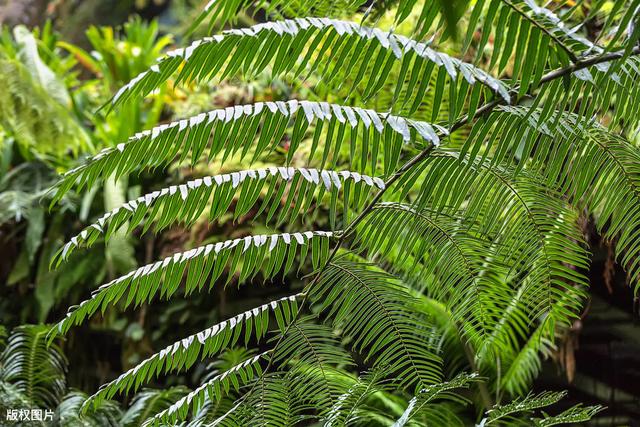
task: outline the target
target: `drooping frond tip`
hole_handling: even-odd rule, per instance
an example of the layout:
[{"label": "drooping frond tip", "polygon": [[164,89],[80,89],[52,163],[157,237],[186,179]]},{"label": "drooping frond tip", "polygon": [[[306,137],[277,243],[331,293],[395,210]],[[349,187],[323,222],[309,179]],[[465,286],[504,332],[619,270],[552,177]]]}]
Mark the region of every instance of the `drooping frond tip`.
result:
[{"label": "drooping frond tip", "polygon": [[[67,316],[51,329],[50,341],[59,333],[64,334],[75,324],[79,324],[100,309],[104,310],[127,295],[124,308],[134,303],[138,305],[145,301],[149,302],[158,294],[168,298],[178,290],[182,282],[182,278],[186,275],[184,290],[186,294],[201,289],[208,281],[211,288],[227,269],[227,283],[240,266],[239,277],[240,282],[256,275],[260,270],[266,279],[288,272],[292,266],[299,247],[300,251],[299,263],[303,263],[306,253],[311,249],[312,265],[316,268],[329,254],[328,244],[334,233],[322,231],[302,232],[249,236],[203,246],[184,252],[180,252],[159,261],[145,265],[103,285],[93,292],[92,297],[69,309]],[[241,255],[244,261],[240,265]]]},{"label": "drooping frond tip", "polygon": [[[75,249],[85,246],[89,247],[102,235],[106,240],[124,224],[128,224],[129,231],[145,220],[145,232],[156,220],[156,229],[159,231],[176,221],[189,225],[197,220],[205,209],[209,206],[209,222],[227,213],[234,199],[232,190],[237,189],[241,196],[235,205],[235,218],[245,214],[256,204],[263,188],[267,185],[267,191],[262,200],[258,214],[267,211],[267,222],[276,214],[274,204],[284,192],[283,184],[290,183],[288,202],[296,202],[297,209],[278,209],[278,224],[286,218],[290,223],[315,199],[319,202],[326,191],[335,194],[344,187],[353,195],[352,207],[360,207],[364,204],[369,188],[384,190],[386,184],[382,179],[350,171],[317,170],[313,168],[270,167],[264,169],[246,170],[196,179],[180,185],[174,185],[139,197],[104,214],[65,244],[51,261],[52,266],[68,259]],[[344,203],[349,205],[350,201],[345,199]],[[331,212],[336,209],[332,203]]]},{"label": "drooping frond tip", "polygon": [[281,329],[296,316],[298,309],[297,300],[305,294],[295,294],[254,308],[180,340],[170,345],[146,359],[127,371],[111,382],[101,386],[100,390],[86,401],[85,405],[98,405],[105,399],[109,399],[117,393],[131,390],[135,391],[145,382],[163,373],[185,370],[198,360],[209,357],[222,350],[233,346],[242,338],[246,346],[253,335],[258,341],[268,333],[269,319],[269,311],[273,312]]}]

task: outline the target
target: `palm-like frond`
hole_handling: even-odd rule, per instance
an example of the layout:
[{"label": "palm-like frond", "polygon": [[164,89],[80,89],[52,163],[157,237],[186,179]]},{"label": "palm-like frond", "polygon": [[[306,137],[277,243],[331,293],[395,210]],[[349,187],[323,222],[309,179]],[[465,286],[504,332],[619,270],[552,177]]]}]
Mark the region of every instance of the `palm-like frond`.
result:
[{"label": "palm-like frond", "polygon": [[[593,50],[597,52],[602,50],[586,39],[578,35],[552,11],[537,5],[534,1],[520,0],[490,0],[476,3],[472,8],[470,21],[465,40],[465,45],[469,45],[474,31],[480,29],[482,37],[478,45],[476,59],[481,59],[489,38],[493,35],[493,44],[490,56],[490,68],[496,66],[499,74],[503,72],[513,56],[527,59],[524,61],[513,62],[512,78],[520,81],[520,95],[526,94],[530,86],[536,88],[545,69],[565,65],[570,62],[576,62],[580,56],[587,54]],[[481,16],[482,21],[478,29],[478,21]]]},{"label": "palm-like frond", "polygon": [[423,389],[409,401],[409,404],[402,415],[393,425],[393,427],[404,427],[410,419],[420,413],[427,404],[436,399],[444,399],[448,398],[459,399],[457,396],[449,394],[451,390],[462,388],[467,388],[473,382],[478,380],[478,374],[461,374],[452,380],[439,383]]},{"label": "palm-like frond", "polygon": [[186,370],[197,361],[213,355],[223,349],[233,347],[242,338],[247,346],[250,337],[255,336],[258,340],[268,333],[269,321],[269,310],[273,311],[281,329],[297,315],[297,305],[296,300],[301,294],[283,298],[247,311],[174,343],[141,362],[111,382],[106,384],[86,402],[87,406],[92,403],[99,404],[104,398],[108,399],[118,392],[135,390],[143,383],[160,374],[175,371]]},{"label": "palm-like frond", "polygon": [[[464,334],[476,342],[479,352],[511,346],[513,337],[526,335],[526,325],[552,308],[562,297],[565,310],[550,313],[557,316],[556,322],[566,323],[574,316],[583,296],[580,288],[586,286],[583,276],[574,271],[568,271],[563,262],[572,254],[572,265],[586,266],[586,253],[577,243],[581,240],[577,228],[567,228],[575,214],[568,210],[559,197],[534,185],[528,180],[513,182],[502,171],[474,165],[478,173],[448,156],[437,156],[427,168],[429,179],[422,183],[425,198],[416,200],[413,206],[395,203],[378,204],[362,225],[359,235],[362,246],[372,254],[389,261],[391,271],[400,274],[410,283],[423,284],[420,289],[437,300],[446,302],[454,314],[454,320],[465,324]],[[451,187],[457,188],[456,200],[452,200],[448,192]],[[510,218],[509,228],[504,227],[504,218]],[[565,282],[566,278],[573,279],[569,287]],[[564,228],[562,233],[553,232],[559,227]],[[462,209],[458,201],[465,201]]]},{"label": "palm-like frond", "polygon": [[177,401],[190,392],[186,387],[179,386],[168,388],[163,390],[145,389],[138,393],[127,410],[123,415],[120,421],[120,425],[127,427],[141,426],[148,418],[162,411],[166,410]]},{"label": "palm-like frond", "polygon": [[227,393],[232,387],[237,391],[242,383],[248,382],[257,375],[261,374],[260,360],[270,356],[270,352],[265,352],[251,358],[214,377],[201,385],[196,389],[178,400],[166,409],[156,414],[145,422],[143,426],[150,426],[163,425],[166,423],[176,423],[177,420],[184,420],[187,416],[191,408],[197,408],[203,405],[208,398],[214,398],[221,395],[223,390]]},{"label": "palm-like frond", "polygon": [[[112,101],[114,107],[136,97],[148,94],[178,71],[176,82],[190,81],[205,82],[215,78],[221,79],[239,72],[254,75],[262,71],[271,64],[273,76],[288,74],[296,76],[313,71],[319,72],[326,84],[343,82],[353,75],[352,90],[362,85],[364,98],[372,97],[383,84],[395,62],[400,62],[403,76],[411,72],[414,88],[419,79],[427,78],[437,66],[440,78],[435,90],[442,91],[448,78],[460,93],[466,93],[469,85],[483,85],[491,92],[496,92],[506,101],[510,100],[506,85],[481,69],[434,50],[426,44],[398,35],[375,28],[369,28],[353,22],[319,18],[298,18],[291,20],[264,23],[240,30],[228,30],[219,35],[195,41],[189,47],[170,52],[149,70],[142,73],[120,89]],[[372,65],[375,72],[367,81],[363,79]],[[471,103],[477,105],[480,93],[476,89]]]},{"label": "palm-like frond", "polygon": [[517,414],[525,412],[530,412],[537,409],[553,405],[566,396],[566,392],[544,392],[537,395],[529,395],[523,398],[515,400],[506,404],[495,407],[487,411],[487,419],[486,424],[492,424],[497,422],[500,420],[508,420],[513,414]]},{"label": "palm-like frond", "polygon": [[545,416],[542,418],[534,418],[533,420],[536,426],[547,427],[563,424],[573,425],[591,420],[597,413],[601,412],[604,408],[598,405],[596,406],[587,406],[577,405],[555,416]]},{"label": "palm-like frond", "polygon": [[[383,369],[374,369],[364,373],[358,377],[345,393],[341,394],[334,402],[325,419],[324,427],[331,427],[335,426],[346,425],[358,419],[360,410],[369,397],[385,389]],[[386,388],[390,388],[387,383]]]},{"label": "palm-like frond", "polygon": [[124,424],[121,421],[122,414],[118,404],[112,401],[103,401],[99,406],[88,412],[82,413],[81,409],[87,397],[85,393],[77,391],[72,391],[64,396],[62,400],[56,409],[57,417],[61,426],[70,427],[116,427]]},{"label": "palm-like frond", "polygon": [[[364,206],[371,188],[384,189],[385,183],[379,178],[348,171],[321,170],[302,168],[271,167],[267,169],[247,170],[195,179],[179,186],[173,186],[142,196],[108,212],[69,241],[59,252],[59,262],[68,258],[77,247],[89,247],[103,235],[105,240],[125,224],[130,232],[144,220],[144,230],[149,229],[154,224],[156,233],[178,221],[188,226],[194,224],[208,207],[208,220],[212,222],[227,213],[237,193],[239,199],[234,208],[234,219],[242,217],[258,204],[257,215],[266,211],[268,223],[277,213],[276,223],[291,222],[310,209],[312,202],[320,203],[326,194],[330,199],[331,224],[336,222],[337,201],[341,200],[346,203],[343,209],[344,221],[348,220],[349,206],[356,209]],[[277,202],[285,196],[284,207]],[[55,257],[51,263],[57,263]]]},{"label": "palm-like frond", "polygon": [[[307,128],[315,122],[312,147],[309,154],[309,162],[320,156],[320,167],[335,166],[340,147],[348,140],[350,152],[364,159],[372,155],[370,171],[375,172],[380,157],[384,156],[384,168],[388,173],[396,167],[403,141],[415,140],[415,135],[436,145],[440,142],[440,135],[446,135],[446,130],[440,126],[366,109],[335,104],[292,100],[285,102],[271,102],[250,104],[212,111],[189,118],[156,127],[138,134],[112,148],[106,148],[81,165],[65,173],[64,178],[58,185],[57,200],[75,184],[90,186],[100,177],[121,176],[129,173],[140,167],[157,167],[165,165],[177,157],[182,161],[190,156],[194,164],[208,147],[208,160],[221,156],[223,160],[238,153],[242,159],[250,155],[253,162],[262,154],[272,151],[279,145],[285,134],[289,140],[289,160],[305,137]],[[353,163],[353,169],[362,173],[366,172],[370,163],[364,160]],[[294,126],[287,132],[291,119]],[[327,137],[321,138],[323,130]],[[208,144],[211,137],[214,143]]]},{"label": "palm-like frond", "polygon": [[353,347],[364,354],[375,366],[384,366],[389,373],[395,377],[401,386],[420,385],[424,386],[438,381],[440,377],[440,359],[433,351],[430,334],[426,322],[406,307],[412,299],[400,282],[385,273],[362,264],[343,259],[332,262],[318,280],[317,285],[309,290],[311,300],[320,304],[335,327],[339,327],[344,335],[351,338]]},{"label": "palm-like frond", "polygon": [[48,346],[46,338],[49,327],[45,325],[24,325],[14,329],[9,338],[7,345],[0,356],[0,381],[11,384],[31,402],[42,408],[48,408],[55,407],[65,392],[66,386],[65,376],[67,367],[67,361],[60,347],[55,342]]},{"label": "palm-like frond", "polygon": [[314,408],[314,412],[322,414],[327,410],[338,395],[340,388],[333,371],[334,366],[349,366],[353,363],[351,357],[339,344],[338,337],[331,329],[326,326],[313,323],[311,318],[304,318],[292,322],[290,326],[283,331],[274,354],[274,362],[280,362],[283,366],[289,365],[290,370],[287,374],[290,383],[289,388],[293,388],[304,409],[308,407]]},{"label": "palm-like frond", "polygon": [[535,410],[553,405],[566,396],[566,392],[544,392],[537,395],[529,395],[506,404],[497,406],[487,411],[487,416],[482,420],[481,425],[531,425],[532,421],[535,426],[550,426],[562,424],[571,424],[588,420],[603,409],[599,406],[583,407],[579,405],[573,407],[556,416],[550,416],[543,412],[543,418],[539,418],[529,417],[525,420],[522,419],[523,414],[531,415]]},{"label": "palm-like frond", "polygon": [[304,420],[317,419],[327,412],[340,391],[344,380],[344,375],[335,369],[336,365],[349,366],[353,363],[349,354],[340,347],[337,335],[327,326],[314,323],[312,317],[304,317],[293,322],[276,338],[272,362],[286,370],[265,375],[255,381],[247,395],[247,399],[238,409],[236,423],[247,425],[295,425]]},{"label": "palm-like frond", "polygon": [[[630,275],[637,277],[638,271],[637,256],[640,242],[630,231],[634,229],[640,220],[635,208],[638,202],[639,174],[637,167],[639,156],[637,149],[622,137],[612,134],[596,123],[580,122],[579,117],[569,114],[555,113],[551,115],[536,111],[527,113],[526,110],[508,108],[495,113],[472,134],[463,149],[475,156],[480,149],[491,152],[497,144],[499,148],[492,157],[492,162],[518,164],[515,173],[525,164],[545,179],[545,186],[558,188],[572,197],[573,202],[596,214],[596,224],[609,238],[618,237],[620,247],[625,256],[622,260]],[[506,134],[500,129],[508,129],[510,133]],[[615,198],[603,196],[617,194]],[[518,145],[510,142],[518,140]]]},{"label": "palm-like frond", "polygon": [[239,281],[241,282],[261,272],[266,279],[290,270],[294,262],[298,246],[300,250],[300,264],[303,263],[310,248],[313,267],[319,265],[328,255],[328,246],[332,233],[319,231],[300,233],[288,233],[250,236],[198,247],[185,252],[179,252],[160,261],[143,266],[103,285],[94,292],[92,297],[71,308],[65,318],[59,322],[50,335],[50,341],[57,333],[65,333],[75,324],[80,323],[100,309],[104,310],[122,299],[126,295],[125,307],[133,304],[138,305],[146,301],[150,302],[158,293],[166,298],[171,297],[179,288],[185,276],[185,294],[202,289],[208,280],[210,289],[220,277],[224,277],[226,267],[230,271],[226,275],[227,283],[239,266]]}]

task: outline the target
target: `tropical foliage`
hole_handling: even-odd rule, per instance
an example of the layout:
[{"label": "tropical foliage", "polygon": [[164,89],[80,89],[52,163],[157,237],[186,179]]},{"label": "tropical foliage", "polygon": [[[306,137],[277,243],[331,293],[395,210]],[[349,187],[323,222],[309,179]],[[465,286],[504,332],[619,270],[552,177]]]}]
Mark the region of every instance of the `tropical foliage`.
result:
[{"label": "tropical foliage", "polygon": [[[194,19],[192,34],[210,33],[186,46],[160,54],[171,39],[155,37],[157,29],[132,22],[124,31],[132,44],[121,50],[108,29],[90,31],[89,36],[101,60],[72,45],[59,44],[102,79],[95,83],[93,105],[115,92],[94,117],[68,118],[73,123],[91,122],[92,145],[101,149],[67,170],[48,195],[55,210],[82,191],[93,196],[102,188],[104,214],[84,225],[74,224],[72,237],[50,258],[62,278],[85,251],[103,251],[101,284],[47,332],[48,353],[41,328],[24,328],[12,333],[3,352],[1,378],[13,394],[39,405],[66,407],[59,415],[106,424],[145,425],[489,425],[551,425],[586,422],[603,408],[579,405],[550,415],[543,409],[563,399],[564,392],[530,393],[531,385],[556,343],[582,314],[587,300],[590,256],[582,225],[588,216],[610,242],[637,291],[640,272],[639,152],[636,142],[639,120],[637,0],[554,3],[543,7],[533,1],[483,0],[451,4],[407,0],[367,5],[362,1],[263,2],[214,0]],[[243,308],[152,352],[90,396],[66,391],[61,339],[78,325],[133,308],[143,311],[166,300],[189,299],[235,287],[240,291],[261,286],[278,289],[254,305]],[[197,89],[249,81],[295,88],[270,98],[248,100],[162,121],[163,106],[186,93],[197,97]],[[131,241],[203,224],[229,233],[166,252],[156,261],[151,250],[138,267]],[[170,374],[179,375],[214,360],[193,390],[182,387],[144,388]],[[176,169],[190,178],[173,186],[156,179],[145,194],[126,191],[130,181],[149,179]],[[267,21],[241,28],[221,29],[252,13],[266,13]],[[59,99],[52,100],[46,117],[69,114]],[[112,401],[137,392],[124,415]],[[37,153],[37,137],[15,142]],[[32,370],[35,362],[51,368],[42,378]],[[2,125],[15,135],[21,133],[13,120]],[[17,31],[9,47],[29,38]],[[252,228],[233,228],[250,220]]]}]

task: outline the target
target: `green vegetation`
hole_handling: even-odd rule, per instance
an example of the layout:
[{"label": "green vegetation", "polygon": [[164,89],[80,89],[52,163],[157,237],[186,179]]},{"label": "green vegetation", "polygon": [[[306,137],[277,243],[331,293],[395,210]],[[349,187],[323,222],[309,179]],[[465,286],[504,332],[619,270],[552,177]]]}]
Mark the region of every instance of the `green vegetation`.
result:
[{"label": "green vegetation", "polygon": [[[637,0],[539,5],[532,1],[480,0],[475,2],[353,1],[263,2],[216,0],[191,20],[191,43],[166,52],[174,38],[159,35],[158,24],[132,20],[119,33],[108,27],[87,30],[91,51],[60,40],[50,26],[31,32],[20,26],[3,34],[0,66],[11,84],[0,96],[2,132],[1,224],[20,224],[22,239],[5,285],[25,303],[17,313],[9,299],[0,302],[7,324],[56,321],[53,326],[23,325],[0,335],[0,408],[55,408],[59,425],[278,425],[533,425],[546,426],[587,422],[603,410],[602,406],[558,406],[566,392],[531,392],[543,362],[582,315],[588,302],[590,254],[583,223],[591,220],[603,238],[615,242],[615,252],[636,291],[640,285],[640,182],[638,56]],[[119,361],[105,373],[91,363],[92,353],[112,350],[90,337],[97,332],[119,336]],[[255,23],[251,13],[266,14],[264,22]]]}]

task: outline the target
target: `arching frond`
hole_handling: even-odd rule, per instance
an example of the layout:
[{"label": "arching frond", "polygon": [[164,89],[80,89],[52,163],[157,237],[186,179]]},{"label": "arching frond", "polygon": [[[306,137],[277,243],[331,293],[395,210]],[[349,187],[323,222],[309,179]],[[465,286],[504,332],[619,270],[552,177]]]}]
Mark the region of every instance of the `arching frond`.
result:
[{"label": "arching frond", "polygon": [[119,425],[127,427],[141,426],[148,418],[168,408],[185,395],[189,393],[189,389],[182,386],[177,386],[162,390],[150,389],[145,389],[137,393],[128,409],[123,415]]},{"label": "arching frond", "polygon": [[[545,184],[550,187],[558,187],[570,195],[574,203],[585,206],[589,211],[596,213],[596,225],[610,238],[619,237],[618,246],[624,255],[622,261],[630,276],[637,277],[639,264],[637,255],[640,251],[640,238],[629,231],[635,229],[640,220],[636,207],[640,199],[640,172],[637,167],[640,155],[632,144],[621,137],[608,132],[596,124],[578,124],[575,116],[558,113],[554,115],[554,127],[546,131],[550,124],[539,115],[523,114],[522,110],[506,109],[494,115],[487,123],[477,126],[482,128],[476,135],[493,131],[491,138],[487,140],[487,146],[496,145],[497,152],[492,158],[492,162],[523,164],[513,157],[527,160],[529,167],[545,178]],[[484,143],[475,136],[464,145],[477,151]],[[519,140],[517,135],[523,135],[521,145],[515,146],[511,141]],[[508,132],[508,137],[499,130],[503,124]],[[545,130],[541,135],[532,130]]]},{"label": "arching frond", "polygon": [[487,411],[487,415],[485,425],[490,425],[499,421],[509,420],[514,414],[518,414],[530,412],[536,409],[542,408],[553,405],[558,402],[566,396],[567,392],[543,392],[535,396],[531,394],[523,398],[516,399],[506,404],[497,406]]},{"label": "arching frond", "polygon": [[[196,222],[208,207],[208,218],[211,222],[227,213],[236,196],[239,202],[235,204],[234,219],[244,215],[257,205],[258,199],[262,198],[257,213],[267,212],[267,222],[277,215],[276,221],[291,223],[301,214],[308,210],[315,200],[318,204],[327,193],[330,199],[331,224],[335,223],[338,197],[345,203],[343,214],[348,215],[350,205],[354,208],[360,208],[364,205],[371,188],[383,189],[386,184],[379,178],[348,171],[321,170],[302,168],[271,167],[267,169],[249,170],[199,178],[178,186],[173,186],[144,195],[106,213],[73,238],[61,250],[59,260],[67,259],[75,249],[83,246],[90,247],[99,237],[104,236],[105,242],[117,230],[125,224],[130,231],[144,221],[144,230],[155,224],[156,233],[177,221],[188,226]],[[286,193],[285,207],[277,203]],[[51,263],[56,264],[56,258]]]},{"label": "arching frond", "polygon": [[575,425],[576,423],[580,423],[589,421],[598,413],[604,409],[601,405],[591,406],[583,406],[579,404],[570,408],[555,416],[546,416],[542,418],[537,418],[533,419],[536,426],[543,427],[548,427],[562,424]]},{"label": "arching frond", "polygon": [[525,95],[530,87],[537,87],[545,70],[577,61],[579,57],[591,53],[599,53],[602,49],[580,36],[552,11],[529,0],[490,0],[475,3],[471,8],[470,23],[466,33],[465,46],[469,46],[474,32],[480,29],[482,36],[476,48],[476,61],[481,60],[490,37],[493,41],[490,56],[490,68],[497,67],[498,74],[502,73],[508,65],[513,64],[512,79],[520,82],[519,95]]},{"label": "arching frond", "polygon": [[215,425],[216,420],[228,413],[235,405],[235,396],[225,396],[225,397],[214,400],[209,399],[203,404],[191,418],[187,425],[189,427],[202,427]]},{"label": "arching frond", "polygon": [[99,406],[88,412],[81,413],[81,408],[87,397],[85,393],[77,391],[73,391],[64,396],[56,410],[60,425],[66,426],[83,427],[116,427],[127,424],[121,422],[122,413],[117,402],[109,401],[103,401]]},{"label": "arching frond", "polygon": [[163,425],[167,423],[175,424],[178,421],[186,419],[189,413],[192,408],[198,408],[203,405],[207,398],[214,398],[227,392],[232,388],[237,391],[240,387],[242,383],[246,383],[250,381],[257,375],[262,374],[262,369],[259,362],[263,359],[269,357],[270,353],[269,351],[260,354],[237,365],[221,374],[214,377],[183,397],[178,400],[168,408],[158,413],[143,424],[146,427]]},{"label": "arching frond", "polygon": [[[362,224],[359,237],[364,248],[390,262],[390,271],[400,273],[411,283],[437,300],[444,301],[453,312],[455,321],[462,321],[467,327],[465,334],[474,339],[479,350],[511,346],[516,336],[526,337],[527,324],[540,315],[551,312],[558,315],[557,322],[566,323],[581,301],[582,293],[575,285],[585,286],[583,276],[565,267],[569,252],[574,255],[569,259],[578,268],[586,266],[586,254],[579,244],[581,239],[575,224],[575,216],[559,198],[526,181],[512,182],[497,170],[479,168],[475,176],[472,169],[446,157],[434,158],[427,171],[429,178],[422,185],[428,198],[415,200],[415,207],[391,203],[379,204]],[[553,310],[553,305],[566,295],[572,295],[561,312]],[[456,188],[456,196],[469,195],[470,199],[449,200],[449,188]],[[463,211],[459,208],[461,202],[465,202]],[[554,233],[559,226],[563,233]]]},{"label": "arching frond", "polygon": [[453,314],[448,310],[444,304],[432,298],[427,297],[422,293],[416,290],[412,290],[411,294],[416,296],[416,304],[412,307],[415,311],[424,315],[432,320],[432,326],[440,337],[438,344],[438,353],[442,354],[445,371],[445,375],[450,375],[467,370],[470,364],[465,351],[465,343],[462,338],[462,332],[457,324],[453,320]]},{"label": "arching frond", "polygon": [[[623,52],[609,53],[610,61],[582,67],[564,76],[564,82],[555,79],[551,82],[542,86],[532,109],[525,116],[533,116],[529,124],[538,123],[538,130],[546,134],[558,131],[558,125],[565,132],[582,133],[585,129],[597,123],[614,131],[623,128],[631,132],[635,131],[635,126],[640,117],[637,104],[640,99],[640,92],[634,83],[638,79],[640,59],[636,56],[640,53],[640,46],[631,51],[635,55],[623,60]],[[503,108],[499,110],[522,115],[523,108]],[[602,56],[594,56],[595,59]]]},{"label": "arching frond", "polygon": [[[432,49],[427,45],[393,33],[362,26],[358,23],[322,18],[298,18],[290,20],[264,23],[240,30],[228,30],[219,35],[198,40],[188,47],[170,52],[148,71],[142,73],[118,91],[113,100],[114,107],[131,99],[148,94],[179,70],[176,82],[187,81],[205,82],[217,77],[224,78],[241,71],[247,74],[255,74],[262,71],[271,63],[273,75],[293,74],[300,75],[307,70],[320,72],[325,83],[345,82],[347,76],[353,76],[352,88],[362,85],[367,70],[371,65],[376,72],[367,81],[363,91],[364,98],[372,96],[385,81],[395,61],[399,61],[405,73],[415,73],[414,86],[419,76],[426,79],[437,65],[443,85],[448,77],[461,93],[465,93],[468,85],[482,84],[508,102],[510,97],[505,84],[480,69]],[[340,52],[332,57],[326,56],[328,52]],[[479,93],[477,91],[474,101],[477,105]]]},{"label": "arching frond", "polygon": [[88,399],[86,404],[99,405],[104,399],[108,399],[119,392],[137,390],[140,385],[156,376],[174,371],[186,370],[198,361],[210,356],[224,349],[232,347],[242,338],[246,346],[251,337],[255,336],[258,340],[268,332],[269,318],[269,310],[273,311],[279,325],[283,328],[297,315],[298,307],[296,299],[303,294],[298,294],[283,298],[247,311],[174,343],[141,362],[109,383],[102,386],[99,391]]},{"label": "arching frond", "polygon": [[260,10],[264,10],[267,15],[279,17],[313,16],[332,16],[336,14],[347,16],[354,12],[365,3],[365,0],[318,0],[304,1],[296,0],[288,1],[278,0],[267,2],[263,2],[252,0],[210,0],[191,26],[193,30],[204,21],[209,20],[209,32],[216,25],[222,27],[227,23],[232,23],[236,21],[239,14],[249,12],[255,13]]},{"label": "arching frond", "polygon": [[[338,336],[328,327],[314,323],[312,318],[306,317],[294,322],[284,331],[275,351],[274,356],[274,362],[284,365],[288,368],[287,376],[295,393],[298,408],[295,412],[301,412],[311,408],[317,417],[329,410],[333,401],[339,394],[341,387],[340,376],[336,376],[334,372],[334,366],[348,367],[353,364],[351,356],[343,349],[338,340]],[[262,404],[262,412],[274,410]],[[269,417],[261,412],[260,418]]]},{"label": "arching frond", "polygon": [[544,392],[537,395],[530,394],[523,398],[519,398],[507,404],[496,406],[488,411],[486,417],[481,421],[480,425],[513,425],[532,425],[543,427],[564,424],[574,424],[590,420],[594,415],[603,410],[602,406],[589,406],[585,407],[578,405],[572,407],[558,415],[554,416],[548,414],[543,411],[540,418],[531,416],[534,410],[546,407],[556,403],[566,396],[566,392]]},{"label": "arching frond", "polygon": [[344,374],[336,370],[335,365],[349,366],[353,364],[350,355],[340,346],[337,335],[329,328],[323,325],[314,323],[312,317],[306,316],[291,323],[279,337],[274,338],[274,351],[272,359],[273,366],[277,366],[278,371],[265,374],[255,381],[245,395],[245,399],[234,411],[235,425],[277,425],[286,426],[295,425],[301,421],[317,419],[330,409],[332,400],[342,388],[344,381]]},{"label": "arching frond", "polygon": [[230,426],[245,425],[268,426],[266,425],[292,426],[305,420],[302,411],[308,408],[300,404],[300,397],[296,391],[295,384],[290,377],[277,373],[264,373],[254,384],[245,402],[241,402],[215,421],[213,425]]},{"label": "arching frond", "polygon": [[[463,321],[483,335],[488,334],[490,325],[489,315],[486,311],[496,298],[496,294],[503,286],[494,275],[480,275],[486,257],[491,258],[493,250],[490,242],[475,238],[469,234],[459,231],[430,213],[417,211],[408,205],[391,203],[377,205],[372,213],[363,223],[358,235],[361,245],[369,251],[369,256],[387,257],[396,248],[400,256],[392,260],[391,271],[412,275],[419,274],[422,279],[436,274],[436,280],[432,283],[416,283],[417,288],[427,291],[429,295],[438,300],[447,300],[447,294],[452,296],[446,305],[455,311],[454,321]],[[421,264],[429,259],[428,265]]]},{"label": "arching frond", "polygon": [[429,386],[422,390],[408,402],[410,403],[402,415],[393,425],[393,427],[404,427],[410,419],[418,414],[428,404],[435,399],[462,399],[450,391],[461,388],[468,388],[470,384],[479,380],[478,373],[467,374],[463,373],[450,381],[443,382]]},{"label": "arching frond", "polygon": [[64,394],[66,387],[65,377],[67,366],[67,361],[59,345],[55,343],[47,345],[46,335],[49,327],[45,325],[22,325],[13,330],[5,347],[0,357],[0,382],[10,383],[32,403],[42,408],[50,408],[56,406]]},{"label": "arching frond", "polygon": [[[119,301],[127,294],[124,308],[134,303],[138,305],[145,301],[151,301],[157,293],[168,298],[178,290],[185,275],[185,294],[201,288],[209,281],[210,288],[223,274],[226,267],[231,274],[227,274],[227,283],[240,265],[239,282],[254,276],[260,271],[267,278],[289,271],[293,264],[298,246],[300,250],[300,264],[302,264],[310,247],[313,266],[316,266],[328,256],[328,243],[333,233],[320,231],[250,236],[198,247],[186,252],[177,253],[164,259],[141,267],[103,285],[94,292],[92,297],[71,308],[66,317],[51,330],[50,340],[58,333],[66,333],[74,324],[78,324],[101,308],[103,310]],[[243,262],[239,264],[241,257]]]},{"label": "arching frond", "polygon": [[[289,135],[289,160],[307,134],[306,129],[315,122],[312,145],[309,156],[310,163],[316,154],[321,155],[320,167],[335,165],[337,155],[345,141],[350,141],[350,153],[358,153],[364,160],[360,161],[353,160],[353,169],[363,173],[372,161],[371,171],[375,172],[379,157],[384,156],[384,167],[387,172],[395,169],[403,142],[416,141],[418,136],[427,143],[439,144],[441,135],[448,134],[445,128],[425,122],[377,112],[372,110],[329,103],[291,100],[286,102],[262,102],[216,110],[186,119],[159,126],[132,136],[127,142],[103,150],[81,165],[65,173],[55,196],[56,201],[77,182],[80,188],[92,185],[97,179],[128,174],[137,168],[162,166],[177,158],[184,160],[191,156],[193,162],[197,161],[208,147],[208,160],[221,155],[223,159],[240,152],[242,158],[250,154],[255,161],[260,154],[273,150],[279,144],[293,119],[293,127]],[[327,135],[320,146],[323,129]],[[370,154],[372,158],[370,162],[365,160]]]},{"label": "arching frond", "polygon": [[358,377],[345,393],[341,394],[334,402],[324,421],[324,427],[330,427],[346,425],[359,418],[359,412],[360,406],[364,404],[369,397],[385,389],[384,380],[384,369],[373,369],[362,374]]},{"label": "arching frond", "polygon": [[502,377],[500,387],[512,395],[525,395],[530,388],[530,385],[542,367],[541,356],[549,356],[553,346],[552,335],[546,325],[542,324],[532,333],[530,338],[515,352],[506,352],[502,354],[500,361],[506,368]]}]

